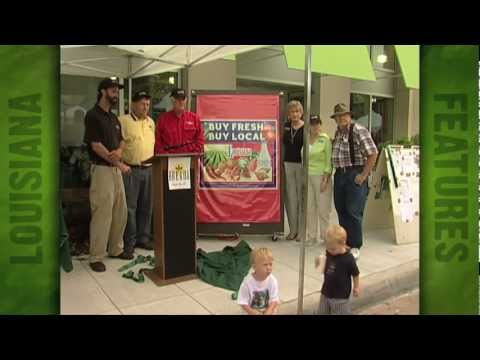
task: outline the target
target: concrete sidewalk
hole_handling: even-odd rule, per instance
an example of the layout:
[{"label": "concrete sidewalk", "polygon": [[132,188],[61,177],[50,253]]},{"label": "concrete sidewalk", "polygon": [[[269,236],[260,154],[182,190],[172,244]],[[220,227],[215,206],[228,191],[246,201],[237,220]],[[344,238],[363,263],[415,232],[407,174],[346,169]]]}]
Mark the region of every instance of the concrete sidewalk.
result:
[{"label": "concrete sidewalk", "polygon": [[[148,278],[141,284],[122,278],[117,269],[126,262],[114,259],[106,259],[107,272],[103,273],[92,272],[87,261],[74,260],[74,270],[70,273],[61,272],[61,314],[196,314],[229,314],[233,315],[242,313],[238,305],[231,298],[232,292],[211,286],[198,279],[157,288]],[[365,232],[364,243],[358,264],[361,274],[362,296],[353,300],[353,310],[358,313],[362,308],[414,288],[418,286],[419,244],[395,245],[393,230],[377,230]],[[275,258],[273,271],[279,282],[282,305],[280,309],[280,314],[297,314],[297,306],[299,271],[299,243],[280,240],[272,243],[270,237],[254,236],[246,236],[241,238],[246,241],[253,247],[271,247]],[[320,246],[307,248],[306,256],[304,296],[304,314],[312,314],[318,304],[319,294],[323,276],[314,269],[314,259],[324,248]],[[220,250],[227,245],[233,246],[238,242],[203,239],[197,242],[198,247],[208,251]],[[147,251],[138,251],[139,254],[152,254]]]},{"label": "concrete sidewalk", "polygon": [[359,315],[418,315],[420,307],[419,300],[419,290],[420,289],[416,288],[400,295],[388,299],[379,304],[376,304],[363,309],[359,312]]},{"label": "concrete sidewalk", "polygon": [[[375,304],[379,304],[392,298],[413,290],[419,286],[419,260],[412,260],[412,261],[389,268],[385,270],[365,275],[361,274],[361,281],[362,295],[357,298],[351,297],[351,306],[353,314],[362,314],[363,310]],[[313,315],[318,307],[320,296],[319,291],[304,297],[303,315]],[[298,310],[298,303],[296,300],[285,304],[282,308],[282,314],[297,314]]]}]

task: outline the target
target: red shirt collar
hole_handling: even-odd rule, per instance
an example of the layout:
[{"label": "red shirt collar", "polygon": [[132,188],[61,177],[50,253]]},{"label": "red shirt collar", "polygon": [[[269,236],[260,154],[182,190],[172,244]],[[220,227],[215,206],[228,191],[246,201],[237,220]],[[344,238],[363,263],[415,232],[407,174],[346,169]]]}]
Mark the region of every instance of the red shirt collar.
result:
[{"label": "red shirt collar", "polygon": [[172,111],[173,115],[177,118],[179,119],[183,118],[181,117],[184,116],[186,112],[186,110],[185,110],[178,115],[177,114],[173,109]]}]

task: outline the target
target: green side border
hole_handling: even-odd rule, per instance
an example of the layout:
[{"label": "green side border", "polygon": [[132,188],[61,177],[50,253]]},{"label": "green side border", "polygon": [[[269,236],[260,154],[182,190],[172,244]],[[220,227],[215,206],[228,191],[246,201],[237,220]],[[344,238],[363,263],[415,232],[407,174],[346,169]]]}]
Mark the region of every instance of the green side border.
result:
[{"label": "green side border", "polygon": [[438,45],[436,46],[422,46],[420,51],[421,63],[420,80],[421,122],[420,126],[421,140],[421,183],[420,314],[478,314],[478,233],[479,229],[478,194],[478,62],[479,58],[477,46]]},{"label": "green side border", "polygon": [[2,127],[0,134],[0,314],[56,314],[60,312],[59,266],[58,262],[59,244],[59,137],[60,66],[59,46],[36,46],[0,46],[0,120]]}]

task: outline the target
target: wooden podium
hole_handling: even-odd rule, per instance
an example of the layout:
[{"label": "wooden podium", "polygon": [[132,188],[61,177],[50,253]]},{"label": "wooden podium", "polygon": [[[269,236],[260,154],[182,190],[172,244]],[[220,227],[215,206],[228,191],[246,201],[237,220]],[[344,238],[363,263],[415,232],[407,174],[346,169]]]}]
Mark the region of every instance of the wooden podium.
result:
[{"label": "wooden podium", "polygon": [[[188,280],[196,278],[196,239],[197,235],[196,226],[196,192],[198,168],[198,159],[201,154],[191,153],[183,154],[163,154],[155,156],[147,161],[153,163],[153,212],[155,268],[143,271],[156,285],[160,286]],[[169,190],[169,184],[168,167],[169,159],[175,157],[190,157],[190,189]]]}]

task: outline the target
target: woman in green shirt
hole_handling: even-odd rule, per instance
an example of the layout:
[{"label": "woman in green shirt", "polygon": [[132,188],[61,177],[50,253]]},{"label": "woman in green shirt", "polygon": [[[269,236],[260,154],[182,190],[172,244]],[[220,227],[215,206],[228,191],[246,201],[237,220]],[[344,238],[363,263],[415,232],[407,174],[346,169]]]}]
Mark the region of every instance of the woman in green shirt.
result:
[{"label": "woman in green shirt", "polygon": [[330,138],[326,133],[322,132],[322,122],[319,116],[315,115],[310,118],[309,149],[308,207],[307,218],[307,238],[306,244],[311,246],[318,242],[318,239],[325,240],[325,232],[329,224],[332,204],[332,182],[331,178],[332,170],[332,143]]}]

